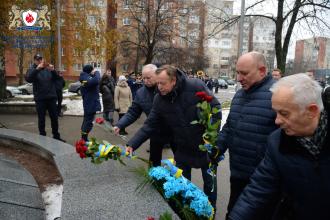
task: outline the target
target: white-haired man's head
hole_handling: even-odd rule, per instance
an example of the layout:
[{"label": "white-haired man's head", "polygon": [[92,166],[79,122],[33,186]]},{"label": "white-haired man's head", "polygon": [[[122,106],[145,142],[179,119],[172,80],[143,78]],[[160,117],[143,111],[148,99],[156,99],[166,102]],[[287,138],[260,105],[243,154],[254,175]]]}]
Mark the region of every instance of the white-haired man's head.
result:
[{"label": "white-haired man's head", "polygon": [[277,114],[275,122],[277,124],[290,136],[311,136],[317,127],[319,119],[320,113],[323,109],[322,94],[322,89],[318,83],[305,74],[296,74],[281,78],[270,89],[273,94],[272,97],[272,107]]},{"label": "white-haired man's head", "polygon": [[142,72],[142,78],[145,86],[150,87],[152,87],[156,85],[156,74],[157,66],[153,64],[148,64],[144,66],[143,65]]}]

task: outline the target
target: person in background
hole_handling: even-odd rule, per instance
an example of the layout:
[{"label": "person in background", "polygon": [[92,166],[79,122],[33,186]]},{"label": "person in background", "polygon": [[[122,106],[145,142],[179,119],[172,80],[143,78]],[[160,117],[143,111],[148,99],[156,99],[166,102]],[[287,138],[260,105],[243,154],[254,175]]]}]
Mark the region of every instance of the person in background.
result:
[{"label": "person in background", "polygon": [[[205,130],[205,126],[198,124],[191,125],[191,121],[198,120],[198,109],[197,104],[201,100],[196,96],[196,92],[205,92],[212,97],[210,105],[219,109],[222,107],[218,101],[207,88],[204,82],[198,79],[189,79],[184,75],[186,74],[173,66],[165,65],[156,70],[157,79],[158,93],[154,98],[153,105],[150,113],[142,128],[140,128],[134,136],[127,143],[127,150],[130,154],[135,150],[156,131],[165,126],[173,136],[173,141],[175,145],[176,149],[174,153],[174,157],[177,167],[183,170],[183,176],[190,180],[192,167],[201,169],[204,183],[204,192],[208,197],[213,207],[216,208],[217,192],[217,184],[213,184],[213,179],[216,183],[216,177],[213,178],[207,171],[209,167],[209,163],[214,159],[214,155],[208,155],[208,152],[199,150],[199,145],[204,143],[202,136]],[[221,111],[213,118],[216,119],[221,119]]]},{"label": "person in background", "polygon": [[58,72],[58,78],[55,82],[56,91],[57,95],[57,111],[58,117],[62,117],[63,115],[62,110],[61,112],[62,107],[63,95],[63,89],[65,86],[65,80],[64,80],[62,72]]},{"label": "person in background", "polygon": [[96,112],[101,110],[101,105],[99,99],[99,89],[100,73],[97,71],[95,71],[93,66],[88,64],[83,67],[83,71],[80,73],[80,77],[79,79],[82,85],[81,88],[81,93],[83,101],[84,116],[83,121],[81,127],[81,138],[85,140],[86,141],[88,140],[88,136],[93,127],[93,121],[95,117]]},{"label": "person in background", "polygon": [[131,89],[133,101],[136,95],[137,90],[141,87],[142,87],[142,83],[139,79],[138,81],[136,75],[133,71],[132,73],[128,75],[127,83],[130,89]]},{"label": "person in background", "polygon": [[60,134],[58,131],[58,114],[56,102],[57,102],[57,96],[56,92],[55,81],[59,79],[59,76],[55,70],[53,65],[46,62],[40,54],[36,54],[34,57],[34,63],[32,67],[28,71],[26,75],[26,81],[33,84],[33,91],[34,99],[36,104],[36,108],[38,116],[38,124],[39,134],[46,137],[45,122],[46,111],[48,111],[51,121],[51,125],[53,137],[55,139],[65,142],[60,136]]},{"label": "person in background", "polygon": [[103,75],[100,82],[100,93],[102,94],[103,112],[103,118],[109,123],[113,126],[113,122],[114,122],[113,118],[113,114],[115,109],[114,97],[115,85],[115,81],[111,74],[111,70],[109,68]]},{"label": "person in background", "polygon": [[217,145],[221,153],[225,153],[229,148],[230,168],[230,197],[227,212],[227,218],[238,197],[249,182],[249,179],[256,167],[263,158],[266,147],[268,135],[276,129],[275,120],[276,115],[271,106],[271,93],[269,89],[274,82],[271,76],[267,74],[265,57],[261,53],[253,51],[242,55],[238,60],[236,66],[237,80],[243,88],[237,91],[232,101],[230,111],[226,123],[219,134]]},{"label": "person in background", "polygon": [[[119,120],[114,128],[115,133],[119,134],[121,129],[124,129],[128,126],[136,121],[140,117],[143,111],[148,117],[151,110],[154,97],[157,93],[156,72],[157,68],[158,67],[152,64],[148,64],[143,67],[142,71],[142,75],[144,86],[137,91],[136,96],[131,106],[126,114]],[[171,138],[171,134],[168,133],[168,129],[163,127],[159,129],[154,133],[150,137],[150,156],[149,160],[153,166],[160,166],[161,164],[163,146],[170,143]],[[173,144],[171,144],[172,150],[175,151],[173,148]]]},{"label": "person in background", "polygon": [[[280,194],[285,195],[279,206],[272,208],[276,209],[275,214],[272,219],[277,220],[309,220],[313,219],[322,220],[326,220],[330,219],[329,203],[330,193],[330,177],[329,173],[330,167],[330,113],[325,109],[329,109],[328,102],[322,102],[321,92],[323,90],[317,82],[304,74],[296,74],[282,78],[272,86],[271,91],[273,93],[272,100],[272,106],[277,114],[275,123],[281,127],[275,131],[269,136],[267,149],[265,157],[255,171],[251,178],[250,184],[245,188],[230,214],[229,220],[248,220],[263,219],[265,207],[270,204],[273,198]],[[322,99],[329,100],[329,97]]]},{"label": "person in background", "polygon": [[275,68],[272,72],[272,76],[274,80],[280,80],[278,79],[282,78],[283,75],[281,70],[276,68],[276,70]]},{"label": "person in background", "polygon": [[[132,94],[131,90],[126,81],[126,77],[122,75],[120,75],[118,80],[117,85],[115,88],[114,99],[116,112],[117,110],[119,115],[119,120],[123,117],[128,110],[132,103],[133,97],[132,99]],[[124,130],[126,129],[121,129],[119,133],[121,135],[127,135],[127,132]]]}]

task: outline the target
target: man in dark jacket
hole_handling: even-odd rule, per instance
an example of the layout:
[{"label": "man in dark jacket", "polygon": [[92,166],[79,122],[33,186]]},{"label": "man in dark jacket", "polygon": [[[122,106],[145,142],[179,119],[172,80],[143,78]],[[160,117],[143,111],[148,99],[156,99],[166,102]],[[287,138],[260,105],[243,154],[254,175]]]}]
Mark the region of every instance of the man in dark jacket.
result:
[{"label": "man in dark jacket", "polygon": [[[125,128],[136,121],[140,117],[143,111],[148,117],[151,110],[154,97],[157,92],[156,87],[156,74],[157,66],[152,64],[148,64],[143,67],[142,71],[142,75],[144,84],[141,88],[137,90],[135,98],[131,106],[126,114],[119,120],[114,128],[115,133],[119,134],[120,130]],[[149,159],[153,166],[159,166],[161,163],[163,146],[170,143],[170,134],[168,134],[168,129],[160,128],[150,138],[150,157]]]},{"label": "man in dark jacket", "polygon": [[257,166],[264,156],[268,135],[276,129],[275,120],[276,115],[271,106],[271,93],[269,89],[274,82],[271,76],[267,75],[265,58],[261,53],[255,52],[250,52],[243,55],[238,59],[236,67],[237,75],[237,79],[243,87],[235,95],[232,101],[230,112],[227,121],[219,135],[217,145],[223,154],[229,147],[230,163],[230,168],[231,174],[230,179],[231,189],[229,202],[227,210],[227,218],[229,213],[243,189],[249,182],[249,178]]},{"label": "man in dark jacket", "polygon": [[[198,119],[198,109],[196,106],[201,100],[196,96],[196,92],[202,91],[209,93],[205,83],[197,79],[190,79],[186,78],[184,73],[169,65],[165,65],[157,69],[157,82],[159,93],[154,98],[153,106],[149,115],[143,126],[128,143],[127,149],[130,153],[135,150],[157,130],[165,125],[173,135],[173,140],[176,147],[174,154],[174,158],[178,167],[183,170],[183,174],[187,179],[191,179],[191,168],[201,168],[204,182],[204,191],[214,208],[216,207],[217,190],[215,184],[213,192],[212,189],[213,185],[212,176],[207,173],[209,158],[206,152],[200,150],[198,145],[203,144],[203,140],[202,136],[205,130],[204,126],[197,124],[191,124],[191,122]],[[212,96],[211,106],[216,107],[220,109],[220,104],[216,98]],[[221,112],[216,116],[221,119]]]},{"label": "man in dark jacket", "polygon": [[58,72],[58,78],[55,82],[55,86],[57,95],[57,113],[60,118],[63,115],[61,109],[62,109],[63,93],[63,89],[65,85],[65,83],[62,72]]},{"label": "man in dark jacket", "polygon": [[330,125],[329,121],[330,115],[324,108],[322,101],[321,94],[322,89],[318,83],[304,74],[294,74],[280,79],[271,89],[273,93],[272,100],[272,107],[277,112],[276,123],[281,127],[271,134],[268,140],[268,147],[265,157],[257,168],[251,178],[251,182],[245,189],[239,198],[231,213],[229,218],[233,220],[246,220],[263,219],[264,209],[271,201],[275,197],[280,194],[285,196],[277,208],[277,212],[273,219],[308,220],[313,219],[322,220],[326,220],[330,219],[329,203],[330,193]]},{"label": "man in dark jacket", "polygon": [[33,89],[34,99],[36,103],[36,108],[38,116],[38,126],[40,135],[46,136],[45,125],[45,119],[46,111],[48,111],[51,123],[53,138],[61,141],[66,142],[60,138],[60,135],[58,131],[58,116],[56,103],[57,99],[56,89],[55,86],[55,82],[59,77],[52,64],[47,64],[43,58],[39,53],[34,56],[34,63],[32,67],[28,71],[26,75],[26,81],[33,84]]},{"label": "man in dark jacket", "polygon": [[91,131],[93,126],[93,122],[96,112],[101,110],[101,106],[99,98],[99,89],[100,73],[97,71],[95,71],[92,65],[85,65],[83,68],[83,72],[80,73],[80,79],[79,79],[82,85],[81,88],[81,93],[83,101],[84,117],[83,122],[81,128],[81,136],[86,142],[88,139],[88,135],[90,131]]}]

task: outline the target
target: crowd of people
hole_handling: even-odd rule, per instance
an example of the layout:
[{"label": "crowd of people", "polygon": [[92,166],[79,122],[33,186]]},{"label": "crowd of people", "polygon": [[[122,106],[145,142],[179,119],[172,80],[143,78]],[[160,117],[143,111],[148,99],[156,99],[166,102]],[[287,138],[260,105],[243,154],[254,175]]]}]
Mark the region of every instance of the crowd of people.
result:
[{"label": "crowd of people", "polygon": [[[102,76],[90,65],[85,65],[80,76],[84,113],[81,129],[81,138],[87,140],[92,127],[96,112],[101,110],[99,96],[101,92],[103,105],[103,116],[106,122],[113,127],[116,135],[127,135],[125,128],[132,124],[144,113],[147,117],[143,125],[127,143],[126,149],[130,154],[141,146],[146,140],[150,138],[150,162],[152,166],[160,166],[163,146],[170,146],[173,152],[177,167],[183,170],[183,176],[190,180],[192,168],[201,169],[204,186],[204,191],[213,207],[216,209],[217,193],[217,184],[213,184],[214,179],[207,171],[210,163],[228,151],[230,167],[230,195],[226,218],[232,220],[303,219],[330,219],[330,213],[327,209],[330,192],[330,175],[327,175],[330,165],[330,133],[329,112],[330,88],[324,89],[310,76],[306,73],[284,76],[280,69],[275,69],[268,74],[265,57],[261,53],[252,51],[242,55],[236,63],[237,82],[242,86],[233,97],[227,121],[218,133],[218,139],[215,147],[219,150],[220,154],[200,150],[199,145],[204,144],[203,137],[205,126],[190,123],[199,119],[196,92],[204,92],[212,98],[210,105],[220,110],[213,119],[222,119],[220,102],[213,94],[214,81],[206,76],[202,80],[197,76],[190,75],[171,65],[163,65],[159,67],[153,64],[146,64],[142,70],[141,80],[119,75],[117,82],[109,69]],[[58,130],[58,111],[56,105],[57,99],[55,81],[59,82],[61,78],[52,65],[46,65],[39,56],[35,56],[35,64],[27,75],[27,81],[33,83],[34,92],[38,115],[40,135],[45,135],[45,111],[49,110],[54,138],[61,140]],[[114,112],[118,112],[119,120],[114,122]]]}]

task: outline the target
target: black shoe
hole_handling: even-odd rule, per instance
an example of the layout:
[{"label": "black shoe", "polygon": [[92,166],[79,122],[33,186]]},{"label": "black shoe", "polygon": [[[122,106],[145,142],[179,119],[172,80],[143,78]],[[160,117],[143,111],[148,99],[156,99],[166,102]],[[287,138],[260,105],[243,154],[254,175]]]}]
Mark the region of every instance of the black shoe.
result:
[{"label": "black shoe", "polygon": [[128,133],[124,130],[125,131],[120,131],[119,134],[122,135],[127,135]]},{"label": "black shoe", "polygon": [[58,117],[63,117],[63,113],[62,112],[58,114]]},{"label": "black shoe", "polygon": [[62,139],[60,137],[56,138],[53,138],[60,141],[66,143],[66,141]]}]

